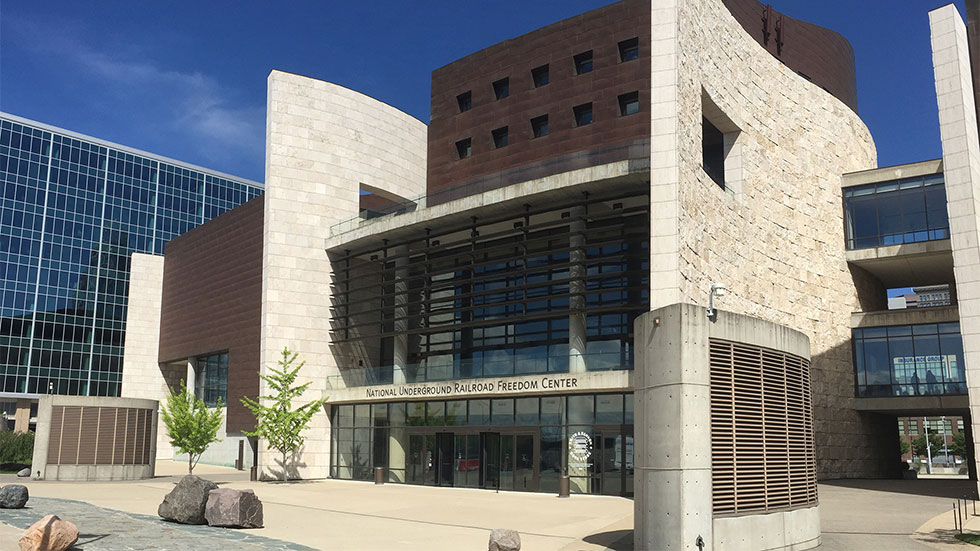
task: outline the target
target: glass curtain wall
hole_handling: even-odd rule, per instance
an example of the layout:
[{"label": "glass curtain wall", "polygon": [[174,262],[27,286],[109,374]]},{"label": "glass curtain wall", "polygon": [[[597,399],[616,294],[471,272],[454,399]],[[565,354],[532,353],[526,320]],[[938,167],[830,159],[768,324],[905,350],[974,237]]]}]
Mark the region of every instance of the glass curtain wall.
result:
[{"label": "glass curtain wall", "polygon": [[633,495],[633,394],[614,393],[512,398],[490,398],[342,405],[332,407],[332,437],[331,476],[340,479],[373,480],[373,467],[384,467],[389,482],[558,493],[560,475],[569,474],[572,492],[614,495]]},{"label": "glass curtain wall", "polygon": [[0,283],[0,392],[116,396],[120,388],[131,253],[162,254],[166,241],[261,193],[261,188],[91,142],[6,120],[0,120]]},{"label": "glass curtain wall", "polygon": [[856,396],[863,397],[966,394],[965,367],[959,323],[942,323],[853,329],[856,387]]},{"label": "glass curtain wall", "polygon": [[844,197],[847,249],[858,249],[949,238],[949,226],[943,174],[926,176],[845,188],[843,193]]},{"label": "glass curtain wall", "polygon": [[[523,214],[502,220],[473,220],[470,226],[448,233],[432,233],[401,243],[389,242],[385,249],[335,258],[334,334],[346,386],[572,372],[574,361],[588,370],[632,369],[633,359],[632,322],[648,308],[649,236],[648,196],[642,195],[600,201],[588,200],[559,209],[533,211],[529,206]],[[577,340],[585,347],[569,348]]]}]

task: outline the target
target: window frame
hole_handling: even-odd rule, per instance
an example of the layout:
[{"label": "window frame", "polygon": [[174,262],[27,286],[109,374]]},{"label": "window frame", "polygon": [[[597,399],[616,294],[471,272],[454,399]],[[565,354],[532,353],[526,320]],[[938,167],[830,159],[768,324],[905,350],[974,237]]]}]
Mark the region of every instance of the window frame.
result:
[{"label": "window frame", "polygon": [[532,139],[541,138],[550,134],[549,121],[549,117],[547,113],[530,119],[530,122],[532,130]]},{"label": "window frame", "polygon": [[509,97],[509,77],[505,77],[492,82],[492,86],[496,100],[501,100]]},{"label": "window frame", "polygon": [[539,88],[548,85],[550,82],[550,73],[549,64],[546,64],[536,67],[531,70],[532,82],[535,88]]},{"label": "window frame", "polygon": [[[573,65],[576,76],[586,74],[592,72],[594,69],[594,50],[590,50],[577,54],[573,56]],[[587,68],[584,67],[587,63]]]},{"label": "window frame", "polygon": [[620,63],[624,63],[635,60],[639,58],[639,44],[638,37],[633,37],[619,42],[618,43],[618,48]]},{"label": "window frame", "polygon": [[[588,102],[573,107],[573,116],[576,127],[588,126],[594,122],[593,102]],[[582,120],[586,118],[588,120]]]}]

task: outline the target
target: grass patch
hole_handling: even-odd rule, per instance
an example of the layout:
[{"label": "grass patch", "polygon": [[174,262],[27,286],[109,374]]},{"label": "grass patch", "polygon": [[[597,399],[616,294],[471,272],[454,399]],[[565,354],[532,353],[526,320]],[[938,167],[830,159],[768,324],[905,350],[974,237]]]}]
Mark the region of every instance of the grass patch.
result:
[{"label": "grass patch", "polygon": [[957,539],[973,545],[980,546],[980,534],[956,534],[955,537]]}]

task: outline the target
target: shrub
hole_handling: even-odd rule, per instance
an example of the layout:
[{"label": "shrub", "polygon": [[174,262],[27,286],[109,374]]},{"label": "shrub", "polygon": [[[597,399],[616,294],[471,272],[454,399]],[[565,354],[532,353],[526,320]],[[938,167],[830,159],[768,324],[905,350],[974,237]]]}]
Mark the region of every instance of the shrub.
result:
[{"label": "shrub", "polygon": [[0,465],[9,464],[17,464],[30,465],[32,462],[34,443],[34,432],[14,432],[13,431],[0,431]]}]

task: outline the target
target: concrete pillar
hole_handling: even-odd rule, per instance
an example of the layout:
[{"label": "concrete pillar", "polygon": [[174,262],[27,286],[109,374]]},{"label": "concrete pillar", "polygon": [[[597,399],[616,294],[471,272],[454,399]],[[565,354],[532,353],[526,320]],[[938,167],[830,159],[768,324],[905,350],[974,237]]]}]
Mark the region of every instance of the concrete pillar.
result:
[{"label": "concrete pillar", "polygon": [[570,267],[570,277],[569,290],[571,294],[570,301],[569,330],[569,373],[582,373],[587,370],[586,359],[587,341],[585,308],[586,304],[585,291],[586,261],[585,238],[586,224],[583,218],[587,212],[585,206],[578,206],[570,208],[570,216],[572,220],[569,225]]},{"label": "concrete pillar", "polygon": [[396,257],[394,261],[395,267],[393,284],[394,288],[394,328],[395,334],[393,338],[393,383],[398,384],[404,384],[409,380],[408,349],[408,316],[408,249],[406,245],[393,248],[393,253]]},{"label": "concrete pillar", "polygon": [[185,382],[188,393],[197,396],[196,388],[196,381],[197,367],[195,358],[188,358],[186,370]]},{"label": "concrete pillar", "polygon": [[635,485],[634,548],[639,549],[693,549],[699,535],[707,544],[705,549],[712,549],[712,519],[710,425],[710,397],[708,361],[708,321],[703,309],[679,304],[652,311],[638,318],[635,325],[636,358],[635,381]]},{"label": "concrete pillar", "polygon": [[964,446],[966,450],[966,456],[964,460],[968,468],[968,476],[971,481],[978,481],[976,461],[972,427],[972,418],[968,415],[963,418],[964,436]]},{"label": "concrete pillar", "polygon": [[14,426],[14,432],[27,432],[29,429],[30,413],[32,401],[28,399],[18,399],[16,402],[16,408],[14,418],[15,421]]}]

